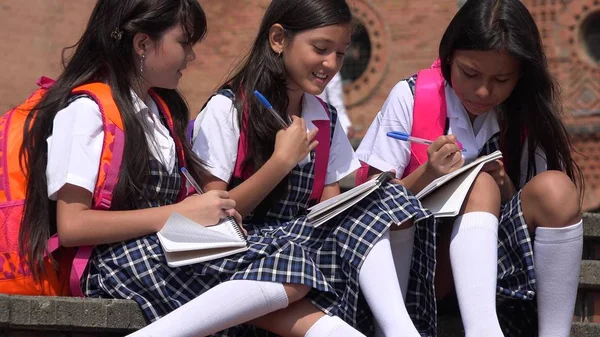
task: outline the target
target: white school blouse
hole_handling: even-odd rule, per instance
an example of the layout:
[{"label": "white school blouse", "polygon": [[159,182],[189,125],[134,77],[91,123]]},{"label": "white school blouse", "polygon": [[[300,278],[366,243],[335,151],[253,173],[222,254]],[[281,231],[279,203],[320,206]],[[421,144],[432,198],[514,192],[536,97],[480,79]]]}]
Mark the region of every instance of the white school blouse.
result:
[{"label": "white school blouse", "polygon": [[[69,184],[84,188],[93,194],[97,180],[104,135],[101,113],[99,107],[93,99],[82,97],[74,101],[65,108],[59,111],[55,117],[53,123],[52,135],[47,138],[48,152],[48,162],[46,171],[48,190],[48,197],[52,200],[56,200],[56,194],[64,185]],[[176,154],[174,141],[168,129],[160,120],[160,114],[156,104],[151,98],[146,102],[142,101],[135,93],[131,91],[135,111],[142,116],[142,120],[146,125],[146,135],[151,154],[164,165],[172,173],[175,168],[175,158]]]},{"label": "white school blouse", "polygon": [[[229,183],[234,171],[237,155],[240,132],[238,122],[238,111],[234,106],[232,100],[222,95],[216,95],[211,98],[194,123],[193,140],[193,151],[206,163],[211,174],[224,182]],[[342,128],[338,118],[332,140],[325,182],[326,186],[336,182],[360,167],[359,163],[349,141]],[[329,118],[322,105],[314,95],[303,94],[301,117],[305,119],[307,127],[307,133],[315,128],[312,120],[324,120]],[[311,159],[309,155],[300,162],[300,164],[310,163]]]},{"label": "white school blouse", "polygon": [[[412,129],[414,100],[412,92],[407,82],[403,80],[396,84],[389,95],[380,111],[371,125],[357,150],[357,155],[360,160],[382,171],[395,170],[397,177],[401,177],[410,160],[411,147],[409,142],[401,141],[386,136],[388,131],[400,131],[410,133]],[[494,110],[485,113],[476,117],[472,125],[465,109],[460,100],[450,86],[446,84],[445,91],[449,124],[448,134],[454,134],[463,145],[466,150],[463,154],[466,163],[473,161],[490,138],[500,130],[496,114]],[[545,156],[541,149],[537,147],[535,156],[537,173],[545,171],[547,167]],[[527,148],[525,144],[521,161],[521,174],[520,183],[521,187],[525,184],[527,175]]]}]

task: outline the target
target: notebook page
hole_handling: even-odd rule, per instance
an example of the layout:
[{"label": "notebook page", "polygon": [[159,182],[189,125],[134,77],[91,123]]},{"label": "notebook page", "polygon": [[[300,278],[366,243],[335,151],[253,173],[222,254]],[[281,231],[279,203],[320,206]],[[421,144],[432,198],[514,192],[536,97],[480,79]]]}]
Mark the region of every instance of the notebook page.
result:
[{"label": "notebook page", "polygon": [[502,157],[501,151],[496,151],[491,154],[484,156],[480,157],[474,161],[448,174],[438,178],[434,180],[419,192],[416,196],[419,199],[421,199],[439,187],[452,179],[457,176],[481,163],[486,163],[498,159]]},{"label": "notebook page", "polygon": [[245,251],[249,248],[245,247],[231,248],[221,248],[201,250],[174,252],[165,252],[165,256],[168,266],[173,267],[179,267],[196,263],[199,263],[216,259]]},{"label": "notebook page", "polygon": [[309,210],[311,214],[318,214],[329,209],[333,206],[346,200],[351,199],[365,192],[372,188],[376,188],[377,183],[377,179],[372,179],[356,187],[338,195],[334,197],[312,206]]},{"label": "notebook page", "polygon": [[[224,227],[232,225],[223,223],[216,226],[205,227],[177,213],[172,213],[162,229],[157,234],[162,246],[165,251],[176,251],[200,249],[227,247],[246,246],[246,241],[241,239],[236,235],[228,234],[229,230]],[[211,229],[217,226],[217,229]]]},{"label": "notebook page", "polygon": [[473,183],[484,164],[482,163],[474,169],[464,172],[452,180],[421,200],[422,205],[433,213],[435,217],[449,217],[456,216],[460,211],[467,195]]},{"label": "notebook page", "polygon": [[323,213],[316,215],[309,214],[308,217],[310,219],[313,226],[317,227],[338,215],[347,209],[353,206],[377,189],[378,185],[374,185],[365,193],[355,196],[351,199],[349,199],[342,203],[336,206],[338,207],[329,213]]}]

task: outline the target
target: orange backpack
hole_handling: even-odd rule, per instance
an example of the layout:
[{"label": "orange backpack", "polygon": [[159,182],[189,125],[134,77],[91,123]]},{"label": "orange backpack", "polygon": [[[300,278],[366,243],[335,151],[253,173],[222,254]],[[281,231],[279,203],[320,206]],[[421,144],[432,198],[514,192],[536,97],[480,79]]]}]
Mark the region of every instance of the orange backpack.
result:
[{"label": "orange backpack", "polygon": [[[26,172],[21,167],[19,158],[26,118],[30,115],[33,109],[55,81],[42,76],[37,83],[39,88],[23,103],[10,111],[0,118],[0,293],[26,295],[35,295],[82,296],[80,281],[93,247],[61,248],[56,235],[48,240],[48,253],[53,255],[58,263],[58,268],[54,268],[49,257],[45,259],[45,272],[39,281],[35,281],[24,257],[19,251],[18,242],[27,185]],[[75,88],[72,92],[73,96],[84,95],[94,100],[100,108],[103,122],[104,138],[98,177],[95,189],[92,208],[99,210],[108,210],[111,206],[114,188],[118,179],[122,160],[125,141],[121,116],[108,85],[101,83],[92,83]],[[178,149],[177,154],[181,166],[185,163],[181,143],[173,131],[173,120],[165,103],[155,92],[150,93],[167,122]],[[179,200],[188,194],[183,180]]]}]

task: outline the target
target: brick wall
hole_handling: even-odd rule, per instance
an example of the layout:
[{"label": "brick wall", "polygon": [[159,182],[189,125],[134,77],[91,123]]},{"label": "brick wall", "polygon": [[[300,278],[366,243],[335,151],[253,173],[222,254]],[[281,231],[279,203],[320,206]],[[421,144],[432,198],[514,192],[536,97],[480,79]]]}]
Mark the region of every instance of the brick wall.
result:
[{"label": "brick wall", "polygon": [[[2,80],[0,84],[0,111],[4,111],[23,100],[30,91],[35,88],[35,79],[41,75],[57,76],[61,71],[60,55],[62,48],[75,43],[82,32],[95,2],[91,0],[65,1],[61,0],[30,0],[26,1],[6,0],[0,6],[0,58]],[[435,56],[438,42],[445,27],[455,12],[457,4],[454,0],[374,0],[366,1],[380,16],[389,37],[388,51],[389,59],[385,75],[369,100],[350,109],[351,118],[359,125],[368,126],[372,118],[381,106],[386,96],[397,81],[428,65]],[[249,47],[259,24],[263,12],[268,4],[269,0],[202,0],[201,4],[207,13],[209,22],[209,33],[205,41],[196,46],[197,58],[188,68],[183,78],[181,88],[194,111],[198,110],[214,89],[229,71],[232,65]]]},{"label": "brick wall", "polygon": [[[371,23],[377,34],[369,36],[380,48],[381,62],[368,69],[375,75],[359,77],[360,85],[358,89],[346,86],[350,117],[361,135],[370,124],[392,87],[401,79],[429,65],[435,59],[439,42],[445,28],[463,0],[347,0],[366,23]],[[588,14],[600,10],[599,0],[575,0],[553,1],[523,0],[536,18],[544,39],[552,72],[560,81],[565,93],[564,99],[569,112],[573,112],[576,118],[569,120],[573,134],[583,134],[574,138],[576,149],[586,152],[576,157],[584,170],[587,186],[584,209],[588,210],[600,207],[600,132],[600,81],[600,66],[582,53],[578,35],[582,23]],[[0,2],[0,72],[3,76],[0,82],[0,113],[20,102],[35,88],[35,79],[41,75],[57,76],[61,70],[60,55],[62,48],[75,43],[83,30],[95,1],[91,0],[66,1],[62,0],[5,0]],[[232,64],[248,50],[269,0],[201,0],[209,21],[209,34],[205,41],[196,46],[197,60],[189,65],[181,84],[181,89],[190,104],[192,112],[197,112],[203,103],[231,70]]]}]

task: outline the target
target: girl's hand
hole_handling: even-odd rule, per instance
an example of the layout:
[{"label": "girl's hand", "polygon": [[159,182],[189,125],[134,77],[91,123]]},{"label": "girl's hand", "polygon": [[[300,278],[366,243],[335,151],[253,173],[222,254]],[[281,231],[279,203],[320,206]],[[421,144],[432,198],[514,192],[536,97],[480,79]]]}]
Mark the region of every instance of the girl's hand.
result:
[{"label": "girl's hand", "polygon": [[241,217],[235,209],[236,203],[233,199],[230,199],[228,191],[217,190],[213,190],[202,194],[195,194],[188,197],[176,205],[177,207],[177,212],[190,219],[198,223],[208,227],[218,224],[220,220],[232,215],[241,225]]},{"label": "girl's hand", "polygon": [[290,170],[311,152],[317,146],[318,142],[313,140],[319,129],[315,129],[307,133],[304,119],[292,115],[293,122],[287,129],[279,131],[276,136],[275,147],[272,158],[276,158]]},{"label": "girl's hand", "polygon": [[509,177],[505,172],[504,165],[502,160],[496,160],[487,163],[483,166],[482,171],[489,173],[496,182],[500,190],[501,194],[501,199],[503,204],[509,200],[517,192]]},{"label": "girl's hand", "polygon": [[439,136],[427,149],[428,159],[425,169],[425,173],[432,177],[434,179],[449,173],[459,168],[464,164],[464,160],[462,156],[462,151],[456,143],[456,137],[453,135]]}]

